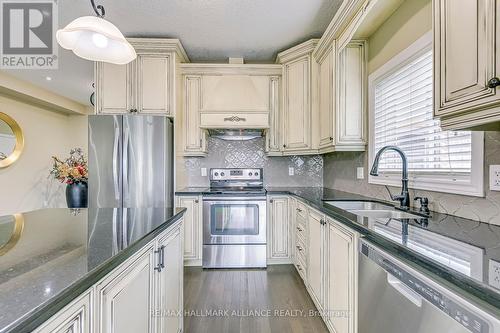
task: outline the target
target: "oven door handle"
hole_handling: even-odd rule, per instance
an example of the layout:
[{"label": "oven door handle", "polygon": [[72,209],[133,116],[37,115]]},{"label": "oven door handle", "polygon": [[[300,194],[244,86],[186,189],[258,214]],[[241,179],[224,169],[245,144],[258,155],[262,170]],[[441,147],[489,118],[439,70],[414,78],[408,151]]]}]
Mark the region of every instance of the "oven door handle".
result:
[{"label": "oven door handle", "polygon": [[265,196],[259,197],[243,197],[245,196],[233,197],[229,196],[221,197],[209,196],[211,197],[202,197],[203,201],[211,202],[212,201],[222,202],[229,201],[258,201],[263,202],[261,201],[266,201],[267,198]]}]

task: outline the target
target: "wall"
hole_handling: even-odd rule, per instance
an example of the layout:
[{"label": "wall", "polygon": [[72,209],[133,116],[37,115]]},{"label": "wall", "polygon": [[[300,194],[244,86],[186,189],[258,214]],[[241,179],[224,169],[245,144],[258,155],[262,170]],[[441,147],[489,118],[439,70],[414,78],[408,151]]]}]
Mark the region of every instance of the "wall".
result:
[{"label": "wall", "polygon": [[52,164],[51,156],[56,155],[62,158],[69,154],[69,148],[78,147],[87,148],[87,116],[72,116],[48,110],[21,100],[0,95],[0,112],[4,112],[16,120],[22,129],[25,139],[25,145],[23,153],[15,163],[8,167],[0,170],[0,214],[6,214],[27,211],[44,207],[65,207],[64,186],[48,178],[48,174]]},{"label": "wall", "polygon": [[[323,157],[318,155],[309,156],[267,157],[264,150],[265,144],[265,139],[261,138],[248,141],[226,141],[214,138],[209,138],[208,143],[208,156],[203,158],[191,157],[186,158],[180,157],[177,158],[177,190],[187,186],[196,187],[204,187],[209,186],[209,178],[201,176],[201,167],[207,168],[207,172],[211,168],[231,167],[238,168],[245,167],[264,168],[264,182],[266,186],[322,186],[323,182]],[[294,176],[288,176],[288,167],[294,167],[295,172]]]},{"label": "wall", "polygon": [[[373,72],[395,55],[403,50],[432,28],[431,21],[431,0],[408,0],[369,38],[369,73]],[[473,197],[426,191],[411,190],[411,197],[424,196],[429,197],[431,210],[500,225],[500,192],[493,192],[488,190],[488,169],[490,164],[500,164],[500,132],[485,132],[485,153],[484,178],[486,194],[484,198]],[[390,200],[387,192],[383,186],[368,184],[368,153],[335,153],[324,156],[324,186],[327,187],[386,200]],[[365,167],[365,180],[356,180],[356,167]],[[396,192],[401,189],[391,187],[391,191]]]}]

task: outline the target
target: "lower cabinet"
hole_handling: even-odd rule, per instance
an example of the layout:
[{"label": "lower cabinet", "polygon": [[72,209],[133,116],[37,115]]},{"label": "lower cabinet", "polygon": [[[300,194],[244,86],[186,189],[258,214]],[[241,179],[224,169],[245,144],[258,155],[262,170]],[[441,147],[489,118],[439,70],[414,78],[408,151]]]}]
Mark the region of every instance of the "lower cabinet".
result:
[{"label": "lower cabinet", "polygon": [[157,275],[158,279],[157,284],[157,291],[158,295],[157,299],[156,308],[160,315],[157,322],[157,333],[165,332],[172,333],[182,332],[183,322],[183,288],[179,286],[183,286],[183,262],[182,229],[178,228],[172,232],[168,233],[159,239],[158,244],[163,254],[162,270]]},{"label": "lower cabinet", "polygon": [[155,244],[151,243],[139,257],[123,266],[111,274],[97,285],[96,290],[96,322],[97,332],[108,333],[119,333],[152,332],[154,325],[152,316],[154,308],[154,293],[153,295],[155,269],[154,264]]},{"label": "lower cabinet", "polygon": [[289,199],[288,196],[268,196],[267,231],[268,238],[267,247],[267,255],[268,263],[291,263],[291,252],[290,221]]},{"label": "lower cabinet", "polygon": [[[331,332],[340,333],[357,333],[357,244],[358,234],[334,220],[311,208],[308,208],[307,227],[307,245],[304,250],[307,254],[307,277],[304,282],[314,302]],[[293,258],[297,262],[301,262],[301,259]],[[302,272],[297,267],[299,274]]]},{"label": "lower cabinet", "polygon": [[140,332],[149,333],[178,333],[183,331],[183,224],[182,218],[162,233],[98,282],[82,295],[34,331],[40,333],[134,333]]},{"label": "lower cabinet", "polygon": [[202,233],[202,200],[201,196],[193,195],[188,196],[176,196],[176,207],[185,207],[187,210],[184,216],[184,262],[185,266],[202,266],[202,248],[203,244]]},{"label": "lower cabinet", "polygon": [[325,266],[326,270],[325,299],[325,307],[328,311],[325,317],[326,324],[333,332],[340,333],[346,333],[357,332],[356,302],[357,296],[357,279],[356,275],[357,267],[357,241],[356,234],[343,227],[330,218],[326,218],[326,227]]},{"label": "lower cabinet", "polygon": [[323,310],[324,300],[323,294],[324,288],[324,244],[325,246],[324,237],[324,216],[314,210],[310,210],[308,218],[309,240],[307,245],[308,259],[307,281],[311,295],[319,310]]},{"label": "lower cabinet", "polygon": [[90,326],[91,308],[90,310],[93,294],[93,290],[91,289],[75,300],[44,324],[33,331],[33,333],[87,333],[91,332]]}]

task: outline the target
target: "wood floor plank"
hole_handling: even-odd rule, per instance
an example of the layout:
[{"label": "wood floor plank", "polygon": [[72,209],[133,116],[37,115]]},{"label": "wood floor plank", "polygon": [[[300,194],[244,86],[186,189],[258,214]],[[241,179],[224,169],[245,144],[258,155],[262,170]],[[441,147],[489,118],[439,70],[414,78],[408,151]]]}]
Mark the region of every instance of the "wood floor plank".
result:
[{"label": "wood floor plank", "polygon": [[309,311],[316,309],[300,277],[292,265],[273,265],[264,270],[256,269],[242,270],[206,270],[196,267],[186,267],[184,279],[184,300],[185,308],[184,333],[249,333],[260,332],[264,333],[285,332],[310,333],[324,333],[328,331],[321,318],[316,316],[309,316]]}]

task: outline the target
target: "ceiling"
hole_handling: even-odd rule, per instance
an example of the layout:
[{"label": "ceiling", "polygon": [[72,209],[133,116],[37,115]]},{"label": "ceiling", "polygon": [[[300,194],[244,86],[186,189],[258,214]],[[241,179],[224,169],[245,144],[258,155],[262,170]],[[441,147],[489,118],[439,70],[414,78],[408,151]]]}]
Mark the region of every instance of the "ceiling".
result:
[{"label": "ceiling", "polygon": [[[246,62],[272,63],[278,52],[313,37],[320,37],[335,14],[342,0],[150,0],[146,1],[126,0],[96,0],[96,4],[102,4],[106,10],[106,19],[117,25],[126,37],[158,37],[179,38],[192,62],[227,62],[227,57],[244,57]],[[59,70],[7,70],[12,74],[82,103],[89,104],[89,97],[92,91],[93,73],[93,63],[76,57],[72,52],[59,48]],[[89,0],[59,0],[59,26],[63,27],[78,16],[94,15]],[[48,82],[47,77],[53,79]]]}]

